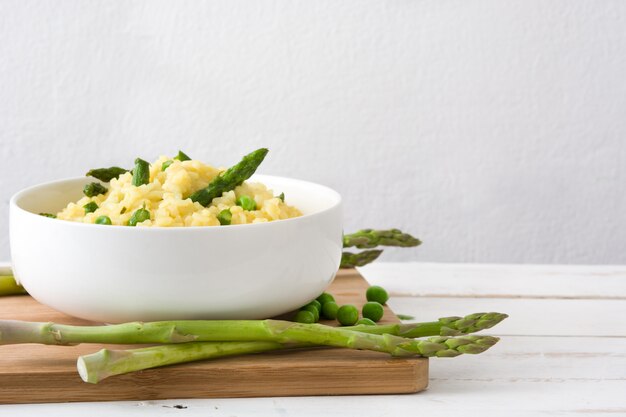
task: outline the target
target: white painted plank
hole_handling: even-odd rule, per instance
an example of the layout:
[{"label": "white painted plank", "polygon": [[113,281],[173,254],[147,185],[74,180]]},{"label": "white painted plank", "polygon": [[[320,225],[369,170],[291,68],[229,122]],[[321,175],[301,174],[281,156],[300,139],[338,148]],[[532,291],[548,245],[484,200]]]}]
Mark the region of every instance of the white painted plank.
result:
[{"label": "white painted plank", "polygon": [[559,336],[626,336],[626,300],[526,299],[486,298],[470,298],[402,297],[394,296],[387,302],[396,313],[414,316],[416,321],[429,321],[448,316],[459,316],[482,311],[495,311],[508,314],[509,318],[487,332],[500,335]]},{"label": "white painted plank", "polygon": [[[327,417],[374,416],[378,417],[423,416],[431,417],[458,415],[465,417],[540,416],[550,415],[567,416],[594,415],[626,415],[626,401],[622,398],[626,388],[624,381],[604,381],[598,382],[576,381],[566,381],[558,383],[522,381],[511,385],[482,381],[436,381],[432,382],[428,391],[412,395],[313,397],[289,397],[242,399],[193,400],[172,400],[166,401],[59,404],[0,406],[0,413],[16,417],[44,415],[48,417],[83,417],[87,415],[112,415],[120,417],[184,415],[190,417],[258,417],[262,416],[273,417]],[[175,409],[176,405],[186,407],[186,409]]]},{"label": "white painted plank", "polygon": [[616,266],[596,265],[592,266],[568,265],[519,265],[411,263],[390,263],[377,262],[358,269],[370,283],[383,286],[393,294],[428,296],[503,296],[527,298],[626,298],[626,266]]},{"label": "white painted plank", "polygon": [[502,336],[501,340],[489,350],[479,355],[463,355],[449,360],[433,359],[430,363],[430,375],[432,381],[470,381],[482,381],[506,384],[514,384],[520,382],[550,382],[559,383],[567,381],[583,381],[594,382],[613,380],[626,382],[626,338],[570,337],[550,337]]},{"label": "white painted plank", "polygon": [[167,415],[181,411],[170,407],[177,404],[186,405],[185,415],[194,416],[208,415],[215,416],[321,416],[369,415],[386,416],[409,415],[407,411],[422,415],[443,415],[463,411],[464,416],[497,416],[507,410],[507,415],[526,415],[536,413],[575,415],[585,412],[626,412],[626,398],[622,395],[626,390],[626,338],[528,337],[508,336],[489,351],[480,355],[469,355],[451,359],[432,359],[431,364],[431,383],[428,391],[413,395],[391,396],[319,397],[156,401],[152,402],[125,402],[66,405],[62,404],[1,406],[0,413],[17,416],[46,411],[46,416],[81,416],[94,409],[123,416],[150,415]]}]

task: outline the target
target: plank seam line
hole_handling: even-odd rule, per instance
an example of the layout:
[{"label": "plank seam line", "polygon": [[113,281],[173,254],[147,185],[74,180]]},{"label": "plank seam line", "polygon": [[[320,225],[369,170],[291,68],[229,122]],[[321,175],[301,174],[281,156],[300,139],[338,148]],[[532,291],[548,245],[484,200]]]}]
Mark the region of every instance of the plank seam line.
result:
[{"label": "plank seam line", "polygon": [[571,300],[626,300],[626,296],[610,296],[576,295],[569,296],[551,295],[509,294],[443,294],[437,293],[415,294],[403,294],[391,292],[390,295],[396,298],[466,298],[489,299],[548,299]]}]

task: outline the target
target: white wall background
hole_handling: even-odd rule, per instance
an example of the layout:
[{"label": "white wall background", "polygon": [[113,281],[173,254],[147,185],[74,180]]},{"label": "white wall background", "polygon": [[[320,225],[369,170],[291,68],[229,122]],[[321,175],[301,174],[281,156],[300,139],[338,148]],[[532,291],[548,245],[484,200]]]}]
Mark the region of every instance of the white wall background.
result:
[{"label": "white wall background", "polygon": [[197,159],[227,166],[255,147],[266,146],[272,151],[260,171],[317,181],[336,188],[345,198],[346,231],[364,227],[401,227],[425,240],[420,249],[389,251],[383,259],[498,262],[626,263],[626,2],[617,0],[423,1],[359,0],[329,1],[48,1],[0,0],[0,259],[9,259],[7,202],[15,191],[35,183],[84,173],[89,167],[131,164],[136,155],[148,159],[182,149]]}]

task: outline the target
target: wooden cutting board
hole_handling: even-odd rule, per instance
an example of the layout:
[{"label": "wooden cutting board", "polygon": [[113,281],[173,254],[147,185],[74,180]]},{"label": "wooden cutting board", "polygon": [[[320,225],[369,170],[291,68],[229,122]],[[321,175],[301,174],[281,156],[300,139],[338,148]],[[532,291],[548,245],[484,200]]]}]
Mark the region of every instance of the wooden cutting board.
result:
[{"label": "wooden cutting board", "polygon": [[[428,386],[428,359],[393,358],[383,353],[332,348],[319,348],[250,355],[162,367],[109,378],[95,385],[81,381],[76,369],[76,360],[79,355],[96,352],[106,345],[50,346],[30,344],[0,346],[0,404],[25,403],[122,400],[143,400],[195,398],[370,394],[414,393],[423,390]],[[93,323],[65,315],[40,304],[28,296],[0,297],[0,319],[11,319],[35,321],[53,321],[58,323],[88,325]],[[364,293],[369,284],[354,269],[339,272],[329,290],[340,304],[352,303],[360,308],[366,301]],[[397,316],[386,306],[383,323],[398,322]]]}]

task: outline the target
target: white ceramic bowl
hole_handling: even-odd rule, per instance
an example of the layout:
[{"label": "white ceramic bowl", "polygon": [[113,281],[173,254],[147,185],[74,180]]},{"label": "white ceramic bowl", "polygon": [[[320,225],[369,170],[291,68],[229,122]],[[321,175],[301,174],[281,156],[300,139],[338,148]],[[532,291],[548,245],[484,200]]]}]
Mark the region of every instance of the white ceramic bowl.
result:
[{"label": "white ceramic bowl", "polygon": [[145,228],[86,224],[53,219],[38,215],[41,211],[56,213],[68,203],[81,198],[83,185],[91,180],[85,177],[56,181],[28,188],[14,195],[10,202],[10,241],[13,266],[16,278],[35,299],[55,309],[73,316],[95,321],[113,323],[117,322],[183,319],[253,319],[270,317],[296,309],[319,295],[331,282],[339,266],[342,248],[342,224],[341,199],[338,193],[318,184],[286,178],[256,175],[250,180],[264,183],[276,193],[284,192],[288,203],[297,207],[305,214],[301,217],[265,223],[222,227]]}]

